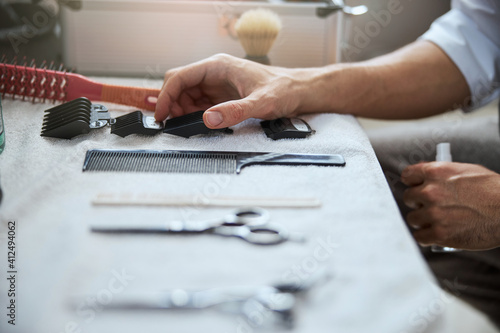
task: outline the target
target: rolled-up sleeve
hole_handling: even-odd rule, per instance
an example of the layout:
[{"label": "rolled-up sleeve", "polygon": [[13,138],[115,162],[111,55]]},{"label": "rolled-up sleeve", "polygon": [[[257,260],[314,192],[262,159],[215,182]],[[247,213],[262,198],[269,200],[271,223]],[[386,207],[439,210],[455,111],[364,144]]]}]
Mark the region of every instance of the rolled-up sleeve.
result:
[{"label": "rolled-up sleeve", "polygon": [[448,55],[461,71],[469,86],[471,94],[471,102],[463,111],[469,111],[484,105],[500,96],[500,1],[494,0],[475,0],[463,1],[454,0],[450,11],[436,20],[429,29],[420,39],[428,40],[436,44]]}]

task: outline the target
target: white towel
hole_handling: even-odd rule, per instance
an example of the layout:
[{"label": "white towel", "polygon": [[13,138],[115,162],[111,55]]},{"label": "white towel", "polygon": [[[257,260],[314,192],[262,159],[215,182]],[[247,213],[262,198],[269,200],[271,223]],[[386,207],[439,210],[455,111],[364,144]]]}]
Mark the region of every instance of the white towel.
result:
[{"label": "white towel", "polygon": [[[317,133],[306,139],[272,141],[265,136],[256,118],[233,127],[235,134],[185,139],[161,133],[153,137],[130,136],[123,138],[111,134],[108,127],[68,140],[40,137],[44,109],[53,105],[4,100],[3,107],[6,131],[6,149],[0,157],[0,176],[4,195],[0,216],[2,223],[14,218],[18,223],[19,270],[22,275],[19,296],[19,324],[28,331],[62,332],[71,321],[85,332],[184,331],[244,331],[248,324],[241,316],[219,316],[211,312],[197,314],[141,313],[110,313],[96,310],[93,317],[68,305],[78,294],[104,297],[115,274],[124,270],[132,278],[120,293],[143,293],[179,288],[201,289],[232,285],[256,285],[273,283],[281,279],[305,280],[321,267],[327,267],[334,272],[334,279],[314,289],[309,297],[297,303],[297,332],[415,332],[419,330],[410,323],[420,308],[431,306],[440,294],[400,216],[366,135],[353,116],[322,114],[302,116]],[[95,235],[88,230],[91,224],[160,224],[173,219],[199,220],[224,216],[229,209],[186,207],[94,207],[90,202],[98,193],[113,191],[192,195],[209,198],[215,196],[317,197],[324,203],[320,209],[270,209],[272,221],[307,237],[306,244],[289,243],[267,247],[254,246],[237,239],[225,239],[211,235],[197,236],[177,236]],[[346,161],[346,167],[284,166],[249,166],[238,175],[143,173],[81,173],[86,151],[93,148],[255,151],[268,152],[342,154]],[[135,110],[128,107],[106,104],[114,117]],[[437,314],[430,325],[441,327],[444,314]],[[141,81],[110,79],[114,83],[134,85]]]}]

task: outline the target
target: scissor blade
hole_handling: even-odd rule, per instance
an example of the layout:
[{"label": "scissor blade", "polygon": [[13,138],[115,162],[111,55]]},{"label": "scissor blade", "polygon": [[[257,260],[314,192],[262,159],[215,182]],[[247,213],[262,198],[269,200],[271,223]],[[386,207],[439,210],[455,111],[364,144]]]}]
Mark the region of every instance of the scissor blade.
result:
[{"label": "scissor blade", "polygon": [[143,226],[135,227],[113,226],[92,226],[91,229],[92,232],[105,233],[142,233],[146,234],[153,233],[165,233],[170,231],[167,228],[163,227],[145,227]]},{"label": "scissor blade", "polygon": [[171,310],[175,309],[194,310],[198,310],[222,306],[224,311],[234,312],[238,312],[242,303],[253,297],[257,294],[255,288],[237,288],[227,288],[217,288],[199,291],[188,291],[181,289],[158,293],[148,293],[121,295],[116,295],[111,302],[105,305],[106,308],[127,310],[154,309]]},{"label": "scissor blade", "polygon": [[278,290],[282,292],[293,293],[300,293],[307,292],[317,286],[325,283],[329,281],[334,276],[331,270],[325,267],[321,267],[315,272],[306,279],[298,281],[294,280],[288,281],[282,281],[273,285]]},{"label": "scissor blade", "polygon": [[155,233],[200,233],[205,232],[210,230],[211,228],[210,224],[203,222],[194,222],[172,221],[163,225],[155,226],[143,226],[145,225],[137,226],[91,226],[91,232],[108,233],[142,233],[146,234]]}]

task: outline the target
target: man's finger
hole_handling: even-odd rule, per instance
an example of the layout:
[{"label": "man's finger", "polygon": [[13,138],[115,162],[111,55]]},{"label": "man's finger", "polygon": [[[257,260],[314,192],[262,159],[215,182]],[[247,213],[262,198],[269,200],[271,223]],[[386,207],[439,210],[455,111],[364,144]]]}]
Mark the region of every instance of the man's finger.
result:
[{"label": "man's finger", "polygon": [[423,183],[425,179],[425,174],[424,169],[425,163],[418,163],[420,164],[411,165],[405,168],[402,173],[401,176],[401,180],[405,185],[410,186],[414,186],[419,185]]},{"label": "man's finger", "polygon": [[428,228],[427,228],[416,230],[413,231],[413,235],[415,239],[420,245],[425,246],[429,246],[435,244],[436,240],[436,237],[434,232],[432,228],[430,227]]},{"label": "man's finger", "polygon": [[190,66],[176,70],[173,74],[166,76],[164,84],[157,101],[155,113],[155,119],[158,121],[163,121],[169,114],[174,103],[176,103],[184,90],[197,86],[203,81],[206,75],[206,65],[203,61]]},{"label": "man's finger", "polygon": [[256,112],[257,107],[259,111],[264,111],[265,106],[261,104],[262,105],[256,106],[258,105],[257,101],[251,96],[247,97],[247,98],[225,102],[214,106],[208,109],[204,114],[204,121],[207,127],[212,128],[222,128],[232,126],[252,117],[259,117],[260,112]]},{"label": "man's finger", "polygon": [[423,200],[422,196],[420,194],[422,189],[422,185],[417,185],[419,186],[411,187],[404,191],[403,196],[403,201],[407,207],[411,208],[412,209],[418,209],[425,205],[427,203],[423,201]]},{"label": "man's finger", "polygon": [[432,222],[429,218],[429,215],[426,208],[422,208],[420,209],[414,210],[407,214],[407,223],[411,228],[415,230],[419,230],[428,228],[432,226]]},{"label": "man's finger", "polygon": [[248,102],[243,99],[241,100],[235,100],[219,104],[207,110],[204,114],[204,121],[207,127],[212,128],[222,128],[232,126],[237,124],[249,118],[249,116],[251,109]]}]

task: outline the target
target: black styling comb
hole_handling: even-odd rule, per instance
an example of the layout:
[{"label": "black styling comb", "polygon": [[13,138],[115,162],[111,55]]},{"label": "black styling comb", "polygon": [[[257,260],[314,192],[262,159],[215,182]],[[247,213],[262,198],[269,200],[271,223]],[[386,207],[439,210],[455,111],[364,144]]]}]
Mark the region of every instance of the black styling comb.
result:
[{"label": "black styling comb", "polygon": [[106,150],[95,149],[87,151],[82,171],[132,172],[157,172],[180,173],[192,173],[239,174],[244,167],[254,165],[289,165],[344,166],[346,163],[342,155],[334,154],[296,154],[261,152],[250,152],[238,151],[234,152],[222,151],[193,151],[171,150]]},{"label": "black styling comb", "polygon": [[234,132],[229,128],[213,129],[206,127],[203,121],[203,115],[204,111],[202,110],[196,112],[173,118],[167,120],[163,132],[166,133],[188,138],[192,136],[200,134],[225,133],[230,134]]},{"label": "black styling comb", "polygon": [[78,135],[89,133],[91,129],[101,128],[105,126],[109,123],[111,118],[107,108],[102,105],[96,104],[92,104],[86,97],[82,97],[46,110],[43,122],[41,136],[68,139],[70,139]]},{"label": "black styling comb", "polygon": [[155,118],[151,116],[144,116],[141,111],[136,111],[125,115],[115,118],[111,125],[111,133],[118,135],[122,137],[125,137],[131,134],[140,134],[145,135],[152,136],[156,134],[163,129],[163,123],[155,121]]}]

